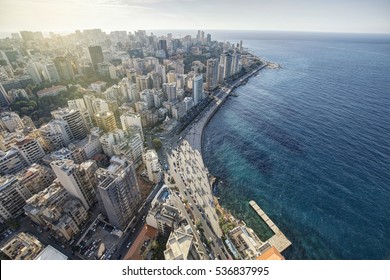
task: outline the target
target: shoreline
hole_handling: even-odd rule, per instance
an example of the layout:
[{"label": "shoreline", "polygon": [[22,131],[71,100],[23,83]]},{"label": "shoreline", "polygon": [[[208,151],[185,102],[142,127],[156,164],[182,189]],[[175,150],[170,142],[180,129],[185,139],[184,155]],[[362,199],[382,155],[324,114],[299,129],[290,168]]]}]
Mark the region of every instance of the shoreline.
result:
[{"label": "shoreline", "polygon": [[[272,63],[261,60],[264,64],[251,71],[251,72],[246,74],[243,78],[239,78],[225,93],[226,93],[217,105],[207,117],[202,126],[200,138],[200,152],[201,158],[203,162],[204,167],[208,170],[208,169],[203,159],[203,150],[202,150],[204,135],[204,131],[208,124],[226,100],[231,94],[234,89],[242,85],[245,85],[250,78],[255,75],[261,70],[267,67],[274,68],[280,68],[279,64]],[[288,239],[270,219],[261,208],[257,205],[255,201],[251,200],[249,203],[261,219],[266,223],[270,230],[275,234],[266,240],[262,240],[259,235],[258,237],[264,245],[268,244],[276,248],[279,253],[281,253],[289,247],[293,244],[288,240]],[[246,227],[245,221],[238,219],[231,214],[229,210],[225,209],[219,202],[219,198],[213,194],[213,197],[216,210],[218,210],[220,214],[220,218],[224,219],[225,216],[230,216],[231,218],[226,220],[234,220],[237,226],[241,226],[239,225],[242,224]],[[218,178],[214,175],[209,173],[210,178],[211,176],[210,184],[213,192],[213,187],[214,183]]]},{"label": "shoreline", "polygon": [[249,75],[248,76],[244,78],[239,78],[240,85],[235,85],[230,89],[228,91],[225,96],[221,99],[221,101],[217,106],[211,113],[207,118],[205,122],[202,127],[200,141],[201,143],[200,152],[202,156],[202,161],[203,159],[203,153],[202,148],[204,136],[204,131],[208,124],[216,113],[217,113],[226,100],[231,94],[233,90],[242,85],[245,85],[249,79],[255,75],[261,70],[269,66],[271,64],[268,62],[263,62],[266,63],[253,70],[249,73],[245,75]]},{"label": "shoreline", "polygon": [[187,140],[193,148],[199,151],[202,156],[202,160],[203,162],[202,147],[204,130],[209,122],[225,101],[227,97],[229,97],[234,89],[241,85],[246,83],[248,79],[256,74],[261,70],[269,66],[269,63],[263,60],[259,60],[264,63],[247,73],[243,76],[234,81],[232,85],[226,87],[218,90],[213,96],[212,106],[206,110],[196,123],[191,125],[191,127],[188,131],[183,138]]},{"label": "shoreline", "polygon": [[[224,239],[220,246],[224,248],[229,248],[236,258],[241,258],[234,247],[234,243],[229,236],[231,230],[235,229],[235,234],[240,234],[237,232],[249,232],[254,240],[256,240],[256,246],[261,246],[256,250],[265,250],[273,245],[270,238],[263,241],[259,237],[252,229],[247,227],[245,221],[238,219],[232,215],[228,210],[223,208],[213,192],[213,183],[217,177],[210,174],[204,162],[202,149],[204,136],[204,130],[212,118],[222,105],[226,99],[230,96],[234,89],[242,85],[245,85],[250,78],[266,67],[273,67],[271,63],[261,60],[262,64],[257,66],[253,69],[242,76],[233,81],[230,85],[222,87],[212,95],[213,100],[209,106],[191,126],[186,132],[183,139],[168,158],[171,174],[175,179],[176,184],[184,195],[193,206],[200,202],[204,210],[208,213],[204,226],[208,232],[208,239],[220,242]],[[192,181],[196,175],[200,181],[203,177],[204,181],[197,188],[197,184],[184,184],[188,180]],[[200,214],[195,211],[194,223],[197,218],[201,220]],[[186,191],[190,191],[191,197],[189,197]],[[195,157],[190,161],[189,156]],[[199,241],[199,236],[196,237]],[[192,194],[195,194],[195,198]]]}]

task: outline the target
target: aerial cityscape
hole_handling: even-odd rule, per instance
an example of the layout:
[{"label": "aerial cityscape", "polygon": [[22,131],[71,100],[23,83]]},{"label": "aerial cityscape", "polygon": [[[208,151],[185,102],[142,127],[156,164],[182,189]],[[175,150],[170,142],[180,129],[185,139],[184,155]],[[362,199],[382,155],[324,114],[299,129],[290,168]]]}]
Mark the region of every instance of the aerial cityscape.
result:
[{"label": "aerial cityscape", "polygon": [[[265,67],[278,67],[245,50],[241,41],[235,43],[213,41],[211,35],[199,30],[195,36],[173,37],[171,33],[159,37],[141,30],[133,34],[125,31],[116,31],[106,34],[97,28],[62,36],[53,33],[46,39],[41,32],[20,31],[1,41],[2,56],[1,77],[1,157],[0,161],[1,183],[1,221],[6,230],[2,235],[2,254],[11,259],[46,259],[54,256],[66,259],[255,259],[263,256],[283,259],[281,252],[291,244],[275,225],[275,238],[263,241],[241,220],[237,219],[222,208],[213,192],[215,179],[204,165],[201,153],[202,132],[207,123],[231,92]],[[266,214],[252,201],[260,216]]]},{"label": "aerial cityscape", "polygon": [[[369,17],[378,9],[362,5],[373,25],[361,27],[358,20],[349,13],[313,24],[313,29],[307,30],[295,21],[290,30],[280,21],[273,21],[266,12],[264,18],[273,24],[276,30],[260,32],[252,10],[237,21],[237,28],[232,28],[222,14],[235,12],[229,0],[215,16],[228,27],[220,30],[206,15],[203,24],[192,17],[202,12],[202,1],[171,0],[156,14],[156,5],[162,1],[64,1],[60,6],[65,16],[79,6],[76,13],[84,13],[85,18],[71,22],[59,12],[57,20],[47,27],[26,17],[31,26],[16,21],[11,25],[11,0],[3,3],[5,14],[0,32],[0,260],[321,260],[390,259],[390,118],[390,27],[379,13],[376,21]],[[108,10],[113,11],[106,20],[106,28],[100,28],[80,7],[102,15]],[[45,0],[36,4],[42,12],[52,13],[58,7]],[[117,27],[130,14],[134,29]],[[187,26],[185,3],[194,10],[188,16],[193,22]],[[281,13],[297,9],[286,4]],[[254,29],[245,31],[236,29],[250,26],[252,20]],[[350,16],[349,24],[342,25],[344,16]],[[170,10],[177,5],[176,15]]]}]

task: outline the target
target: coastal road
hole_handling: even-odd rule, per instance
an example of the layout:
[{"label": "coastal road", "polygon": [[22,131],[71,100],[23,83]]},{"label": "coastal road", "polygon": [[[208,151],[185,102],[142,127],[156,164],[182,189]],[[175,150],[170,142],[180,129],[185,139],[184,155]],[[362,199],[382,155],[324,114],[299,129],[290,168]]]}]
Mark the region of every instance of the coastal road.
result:
[{"label": "coastal road", "polygon": [[[168,163],[170,175],[174,178],[176,185],[179,189],[182,197],[186,199],[190,206],[194,221],[199,220],[204,230],[204,238],[199,237],[198,232],[194,231],[195,238],[202,241],[200,247],[208,257],[212,259],[218,256],[223,259],[229,256],[223,242],[221,241],[222,234],[214,203],[208,170],[204,165],[202,155],[202,137],[203,131],[208,122],[214,114],[224,102],[234,88],[240,85],[267,65],[266,64],[256,68],[239,79],[218,90],[211,96],[213,99],[207,107],[178,135],[176,128],[164,137],[168,138],[163,144],[165,157],[162,159],[163,164]],[[194,227],[192,219],[189,219],[189,223]]]},{"label": "coastal road", "polygon": [[169,158],[170,172],[173,177],[182,197],[188,201],[189,208],[188,210],[193,218],[189,219],[189,223],[200,222],[204,231],[204,237],[195,231],[196,238],[203,246],[205,255],[207,255],[209,259],[213,259],[219,256],[223,259],[226,259],[221,239],[222,233],[216,212],[207,170],[204,166],[199,152],[193,150],[186,140],[174,150]]}]

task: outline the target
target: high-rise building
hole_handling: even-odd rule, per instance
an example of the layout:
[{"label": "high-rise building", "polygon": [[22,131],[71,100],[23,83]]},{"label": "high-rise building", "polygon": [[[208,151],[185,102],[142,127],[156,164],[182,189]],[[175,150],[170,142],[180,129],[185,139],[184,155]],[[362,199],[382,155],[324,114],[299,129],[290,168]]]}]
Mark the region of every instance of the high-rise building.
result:
[{"label": "high-rise building", "polygon": [[193,235],[192,228],[188,225],[187,226],[181,227],[172,232],[171,233],[166,244],[166,249],[164,253],[165,260],[197,260],[202,259],[202,253],[198,251],[197,247],[195,245],[196,241]]},{"label": "high-rise building", "polygon": [[55,174],[53,173],[52,169],[43,165],[33,164],[16,175],[20,185],[28,189],[31,194],[35,194],[41,191],[47,187],[53,182],[55,178]]},{"label": "high-rise building", "polygon": [[158,229],[159,233],[164,236],[168,237],[174,229],[179,227],[180,222],[182,221],[182,217],[179,209],[175,207],[175,203],[170,191],[165,184],[156,195],[151,203],[151,207],[146,218],[146,224]]},{"label": "high-rise building", "polygon": [[224,67],[223,79],[226,79],[230,77],[232,73],[231,74],[232,64],[232,57],[230,53],[222,53],[220,56],[220,62]]},{"label": "high-rise building", "polygon": [[42,83],[43,81],[42,77],[37,68],[37,65],[33,62],[30,61],[27,65],[27,69],[28,73],[31,77],[34,83],[38,85]]},{"label": "high-rise building", "polygon": [[89,177],[87,173],[83,168],[76,164],[71,160],[57,160],[59,161],[54,161],[50,164],[53,170],[61,184],[71,195],[79,199],[85,208],[88,209],[95,203],[96,199],[92,183],[90,182]]},{"label": "high-rise building", "polygon": [[176,73],[174,70],[170,70],[167,74],[167,83],[176,83],[177,78],[176,77],[177,74]]},{"label": "high-rise building", "polygon": [[96,122],[98,127],[105,132],[108,132],[113,131],[117,128],[114,114],[110,111],[105,111],[107,112],[103,112],[95,114],[95,116]]},{"label": "high-rise building", "polygon": [[92,46],[88,47],[91,62],[95,71],[97,71],[97,65],[98,63],[102,63],[104,60],[103,51],[102,53],[102,48],[99,46]]},{"label": "high-rise building", "polygon": [[114,129],[116,130],[103,134],[100,138],[100,142],[101,142],[104,153],[110,157],[114,155],[113,146],[114,145],[121,142],[125,139],[126,136],[124,131],[120,129]]},{"label": "high-rise building", "polygon": [[6,174],[14,174],[18,172],[24,168],[27,164],[17,149],[12,148],[5,152],[0,150],[0,177]]},{"label": "high-rise building", "polygon": [[70,107],[70,109],[87,110],[87,108],[83,99],[79,98],[81,99],[77,99],[69,100],[67,101],[69,109]]},{"label": "high-rise building", "polygon": [[98,98],[93,98],[92,101],[92,107],[94,114],[103,112],[108,111],[110,111],[109,102],[106,100]]},{"label": "high-rise building", "polygon": [[157,67],[156,65],[156,69],[155,67],[157,73],[158,73],[161,78],[161,82],[164,83],[168,82],[166,80],[166,70],[164,65],[158,65]]},{"label": "high-rise building", "polygon": [[37,32],[27,31],[20,31],[20,33],[22,37],[25,42],[29,41],[38,40],[43,40],[44,38],[42,32],[38,31]]},{"label": "high-rise building", "polygon": [[218,67],[218,84],[222,84],[224,80],[224,66],[223,64],[219,64]]},{"label": "high-rise building", "polygon": [[162,171],[156,151],[153,149],[146,151],[143,156],[146,167],[147,172],[149,181],[156,183],[160,182],[162,178]]},{"label": "high-rise building", "polygon": [[9,219],[13,219],[16,218],[23,213],[23,206],[25,205],[25,201],[31,197],[31,194],[26,187],[20,185],[16,177],[11,175],[7,175],[5,176],[0,176],[0,222],[3,223]]},{"label": "high-rise building", "polygon": [[162,90],[156,90],[156,92],[155,90],[153,94],[154,102],[154,107],[158,109],[159,108],[161,107],[163,100],[163,94]]},{"label": "high-rise building", "polygon": [[75,72],[74,61],[65,57],[56,57],[53,61],[59,77],[62,80],[71,80],[75,77],[76,73]]},{"label": "high-rise building", "polygon": [[158,45],[158,49],[160,50],[164,50],[165,54],[165,57],[168,57],[167,41],[168,40],[162,40],[164,39],[160,40],[159,39]]},{"label": "high-rise building", "polygon": [[206,80],[207,90],[213,90],[217,87],[218,81],[218,59],[214,58],[211,58],[207,60]]},{"label": "high-rise building", "polygon": [[183,101],[183,104],[184,102],[186,112],[188,112],[194,105],[194,103],[192,97],[185,97]]},{"label": "high-rise building", "polygon": [[45,142],[47,147],[48,147],[49,151],[54,151],[66,146],[69,144],[72,137],[70,133],[70,129],[68,123],[63,120],[53,120],[39,128],[40,134],[42,138]]},{"label": "high-rise building", "polygon": [[200,75],[196,75],[193,79],[193,95],[194,105],[198,104],[203,98],[203,76],[201,73]]},{"label": "high-rise building", "polygon": [[121,124],[123,130],[127,131],[132,128],[135,127],[139,129],[141,134],[142,139],[144,139],[142,124],[141,116],[138,114],[127,112],[120,116]]},{"label": "high-rise building", "polygon": [[40,162],[45,155],[45,153],[42,147],[38,141],[36,139],[29,137],[19,136],[21,137],[18,137],[16,142],[14,146],[19,152],[27,164],[29,165]]},{"label": "high-rise building", "polygon": [[20,120],[22,120],[24,127],[28,128],[29,129],[34,129],[35,131],[36,127],[32,120],[29,116],[25,116]]},{"label": "high-rise building", "polygon": [[91,116],[88,109],[87,108],[83,99],[80,98],[80,99],[69,100],[68,103],[68,107],[71,109],[79,110],[83,117],[85,123],[89,129],[93,127],[93,124]]},{"label": "high-rise building", "polygon": [[52,115],[54,119],[62,120],[67,122],[69,131],[67,131],[67,134],[71,136],[71,141],[78,140],[85,138],[88,132],[88,128],[82,115],[80,111],[74,109],[65,108],[57,110],[51,112],[51,116]]},{"label": "high-rise building", "polygon": [[207,34],[206,39],[207,37],[206,41],[207,43],[211,43],[211,34]]},{"label": "high-rise building", "polygon": [[147,109],[151,109],[154,108],[154,99],[153,95],[155,90],[147,89],[140,93],[140,97],[141,101],[146,103],[147,105]]},{"label": "high-rise building", "polygon": [[[3,151],[8,151],[16,142],[18,135],[17,133],[8,133],[4,131],[0,133],[0,149]],[[0,127],[3,131],[4,129],[0,126]]]},{"label": "high-rise building", "polygon": [[134,129],[132,130],[127,132],[126,138],[124,140],[113,145],[113,151],[115,155],[121,156],[125,156],[131,160],[136,168],[142,164],[142,155],[144,148],[142,139],[139,130]]},{"label": "high-rise building", "polygon": [[116,129],[115,131],[103,134],[100,139],[104,153],[110,157],[114,155],[121,156],[125,156],[132,160],[136,167],[142,163],[143,142],[138,129],[132,129],[126,132],[120,129]]},{"label": "high-rise building", "polygon": [[163,88],[166,93],[166,94],[168,101],[172,101],[176,100],[176,83],[165,83],[167,84],[163,84]]},{"label": "high-rise building", "polygon": [[44,70],[48,76],[49,80],[52,83],[61,81],[60,80],[60,78],[56,68],[54,64],[55,63],[46,63],[44,66]]},{"label": "high-rise building", "polygon": [[182,74],[178,74],[176,79],[176,83],[177,89],[184,89],[184,88],[186,84],[187,75]]},{"label": "high-rise building", "polygon": [[241,69],[240,58],[240,53],[234,52],[232,56],[231,72],[231,76],[232,75],[238,74]]},{"label": "high-rise building", "polygon": [[24,125],[18,114],[14,112],[4,112],[0,114],[0,127],[2,127],[10,132],[14,132],[17,130],[23,129],[24,127]]},{"label": "high-rise building", "polygon": [[153,84],[153,82],[150,76],[146,75],[141,75],[143,76],[137,76],[136,79],[136,83],[138,92],[141,92],[146,89],[151,89]]},{"label": "high-rise building", "polygon": [[7,93],[3,86],[1,82],[0,83],[0,108],[4,108],[8,107],[10,103],[7,96]]},{"label": "high-rise building", "polygon": [[111,224],[112,225],[123,230],[127,227],[131,220],[137,212],[141,197],[133,163],[125,158],[113,157],[111,159],[111,165],[106,169],[99,169],[97,175],[99,182],[98,188],[106,214]]}]

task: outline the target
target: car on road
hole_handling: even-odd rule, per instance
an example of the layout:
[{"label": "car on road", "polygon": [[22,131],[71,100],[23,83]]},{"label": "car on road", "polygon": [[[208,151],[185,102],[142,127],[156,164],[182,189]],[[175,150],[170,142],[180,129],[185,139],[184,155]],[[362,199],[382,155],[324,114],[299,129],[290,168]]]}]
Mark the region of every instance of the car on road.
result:
[{"label": "car on road", "polygon": [[130,247],[132,243],[131,241],[127,244],[126,248],[130,248]]},{"label": "car on road", "polygon": [[133,228],[131,232],[132,233],[134,233],[136,229],[137,228]]}]

